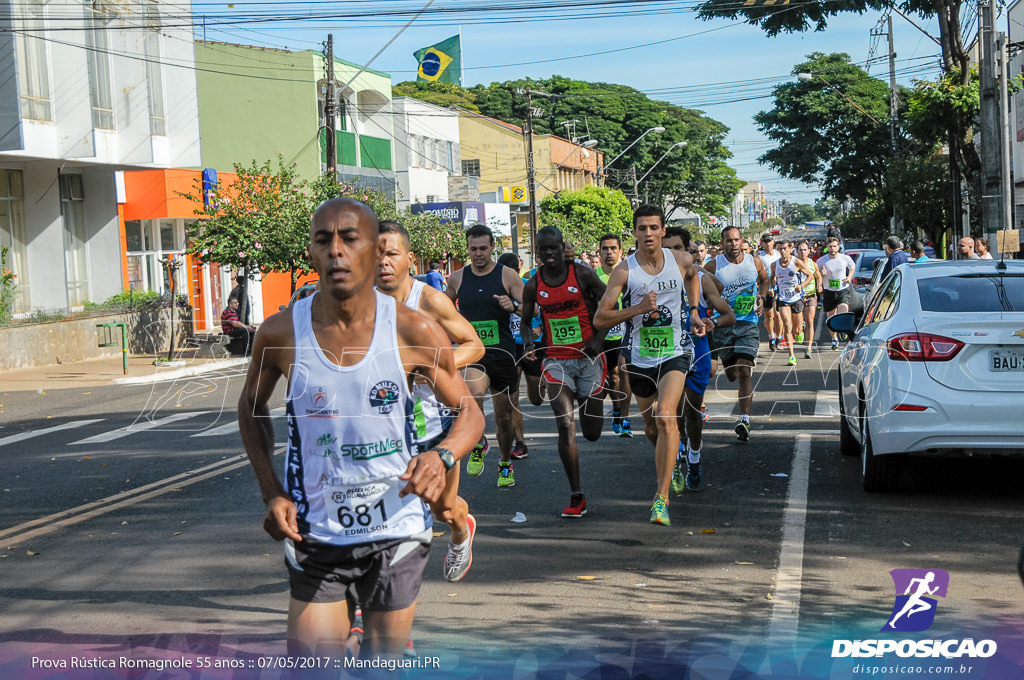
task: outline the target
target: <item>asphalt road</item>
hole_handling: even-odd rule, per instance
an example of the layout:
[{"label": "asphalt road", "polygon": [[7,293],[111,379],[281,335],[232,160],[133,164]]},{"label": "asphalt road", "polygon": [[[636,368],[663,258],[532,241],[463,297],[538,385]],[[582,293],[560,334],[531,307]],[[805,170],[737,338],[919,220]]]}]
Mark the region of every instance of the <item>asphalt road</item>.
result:
[{"label": "asphalt road", "polygon": [[[750,442],[735,439],[735,390],[722,376],[709,388],[702,489],[671,498],[671,528],[647,523],[654,486],[654,457],[637,418],[632,441],[607,433],[596,444],[580,439],[582,476],[591,511],[583,520],[560,519],[569,491],[558,459],[550,410],[523,402],[530,458],[516,463],[516,488],[496,489],[497,451],[493,447],[480,477],[463,476],[461,491],[479,522],[472,570],[463,582],[451,585],[440,577],[446,537],[435,538],[412,636],[419,654],[440,656],[450,667],[471,657],[528,670],[576,649],[597,657],[607,645],[663,655],[683,643],[696,664],[761,664],[753,649],[767,639],[829,644],[833,638],[873,637],[888,618],[895,594],[890,569],[937,568],[950,572],[950,588],[929,635],[985,635],[989,629],[1022,629],[1022,590],[1015,571],[1020,531],[1022,459],[915,460],[907,466],[900,493],[869,495],[859,487],[858,460],[839,456],[833,365],[839,353],[823,352],[791,369],[762,345]],[[260,497],[233,424],[241,378],[233,374],[151,386],[116,386],[79,390],[1,393],[0,456],[4,464],[0,492],[0,675],[8,676],[28,648],[58,656],[70,650],[135,648],[184,649],[220,655],[282,651],[288,594],[281,548],[262,532]],[[278,443],[285,440],[283,419],[277,418]],[[520,511],[526,523],[509,521]]]}]

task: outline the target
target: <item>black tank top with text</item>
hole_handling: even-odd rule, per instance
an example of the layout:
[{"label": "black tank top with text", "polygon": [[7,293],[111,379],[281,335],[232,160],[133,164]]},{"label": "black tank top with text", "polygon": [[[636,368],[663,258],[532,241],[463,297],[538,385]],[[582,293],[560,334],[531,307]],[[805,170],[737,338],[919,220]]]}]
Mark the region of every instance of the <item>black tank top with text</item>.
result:
[{"label": "black tank top with text", "polygon": [[495,354],[506,356],[515,356],[515,343],[510,326],[510,313],[503,310],[494,296],[509,295],[502,281],[503,264],[496,264],[492,271],[483,276],[474,275],[472,267],[466,265],[456,298],[456,304],[460,313],[472,324],[484,346],[487,358]]}]

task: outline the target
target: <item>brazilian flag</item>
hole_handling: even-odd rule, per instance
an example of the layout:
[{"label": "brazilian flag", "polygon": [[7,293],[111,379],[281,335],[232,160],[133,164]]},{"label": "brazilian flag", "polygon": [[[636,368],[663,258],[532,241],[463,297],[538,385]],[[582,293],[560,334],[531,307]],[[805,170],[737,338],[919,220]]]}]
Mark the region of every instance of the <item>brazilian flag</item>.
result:
[{"label": "brazilian flag", "polygon": [[419,63],[418,72],[418,80],[433,82],[446,82],[460,84],[461,76],[461,51],[460,36],[456,35],[434,45],[415,51],[414,56]]}]

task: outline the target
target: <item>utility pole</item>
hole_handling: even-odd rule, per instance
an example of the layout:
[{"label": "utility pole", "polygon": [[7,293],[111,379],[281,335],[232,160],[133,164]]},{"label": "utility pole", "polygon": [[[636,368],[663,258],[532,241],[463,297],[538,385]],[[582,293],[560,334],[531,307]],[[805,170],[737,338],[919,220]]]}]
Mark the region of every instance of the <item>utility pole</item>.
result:
[{"label": "utility pole", "polygon": [[[981,219],[983,233],[994,233],[1004,227],[1002,192],[1003,194],[1000,112],[999,86],[996,71],[997,63],[995,27],[996,11],[996,0],[979,0],[980,62],[980,108],[982,183]],[[965,224],[964,235],[969,235],[969,226]]]},{"label": "utility pole", "polygon": [[1009,53],[1008,36],[1000,31],[997,38],[997,42],[1000,103],[1000,135],[1002,182],[1003,195],[1002,207],[1003,221],[999,229],[1010,229],[1014,223],[1013,206],[1013,177],[1010,154],[1011,133],[1010,128],[1010,100],[1008,94],[1009,68]]},{"label": "utility pole", "polygon": [[533,144],[533,118],[532,95],[530,88],[526,86],[525,91],[527,99],[526,123],[523,132],[527,139],[527,169],[530,229],[530,244],[531,258],[536,261],[535,239],[536,239],[538,215],[537,211],[534,157]]},{"label": "utility pole", "polygon": [[[891,13],[888,14],[887,21],[890,77],[890,130],[893,164],[894,168],[898,159],[898,150],[897,146],[898,140],[897,130],[898,126],[898,92],[896,84],[896,70],[895,65],[896,55],[894,46],[893,25]],[[900,210],[900,203],[898,197],[898,193],[895,189],[892,193],[893,199],[893,214],[891,220],[891,233],[895,233],[897,229],[901,227]]]},{"label": "utility pole", "polygon": [[637,176],[636,175],[636,166],[637,165],[633,164],[630,166],[630,170],[633,188],[633,199],[634,209],[640,205],[639,201]]},{"label": "utility pole", "polygon": [[336,140],[336,118],[337,106],[335,89],[334,68],[333,35],[329,34],[327,39],[326,72],[327,79],[324,108],[326,133],[325,138],[326,166],[326,175],[332,178],[336,177],[337,163]]}]

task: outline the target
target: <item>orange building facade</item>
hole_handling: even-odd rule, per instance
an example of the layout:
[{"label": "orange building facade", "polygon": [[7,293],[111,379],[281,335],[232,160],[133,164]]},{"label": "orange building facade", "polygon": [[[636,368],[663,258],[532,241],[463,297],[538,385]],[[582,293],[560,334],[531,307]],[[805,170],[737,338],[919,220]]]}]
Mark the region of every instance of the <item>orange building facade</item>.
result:
[{"label": "orange building facade", "polygon": [[[171,287],[166,268],[159,263],[164,258],[183,259],[185,264],[176,272],[174,286],[176,294],[186,294],[193,309],[194,332],[220,332],[220,313],[226,306],[228,296],[235,283],[233,270],[213,264],[201,265],[193,256],[184,254],[191,233],[198,228],[195,223],[202,219],[195,212],[202,207],[181,194],[202,195],[202,171],[169,168],[168,170],[124,171],[124,202],[119,205],[124,289],[168,293]],[[289,302],[291,289],[290,274],[270,273],[250,282],[251,320],[257,324]],[[235,173],[218,173],[218,182],[231,184],[236,178]],[[316,277],[301,277],[297,285]]]}]

